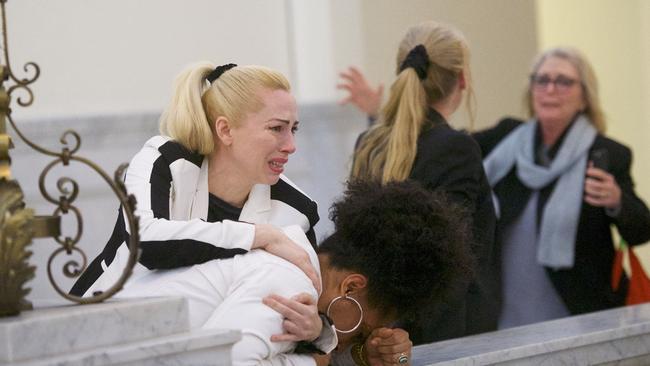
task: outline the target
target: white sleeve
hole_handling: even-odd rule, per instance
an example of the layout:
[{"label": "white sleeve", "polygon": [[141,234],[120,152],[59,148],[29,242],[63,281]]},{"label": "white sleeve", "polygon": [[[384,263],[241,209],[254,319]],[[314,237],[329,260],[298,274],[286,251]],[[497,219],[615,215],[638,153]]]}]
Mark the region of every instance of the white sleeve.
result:
[{"label": "white sleeve", "polygon": [[[139,232],[143,256],[140,262],[149,269],[174,268],[199,263],[212,259],[230,257],[236,254],[250,250],[255,234],[254,225],[226,220],[222,222],[209,223],[199,219],[187,220],[169,220],[170,188],[163,189],[151,182],[160,181],[171,184],[171,175],[168,164],[154,145],[148,143],[133,158],[127,171],[125,181],[127,192],[134,195],[137,201],[135,215],[139,217]],[[187,248],[194,248],[197,243],[202,243],[218,248],[219,253],[214,255],[215,251],[206,250],[198,253],[190,253],[184,262],[181,257],[186,252],[182,244],[188,244]],[[162,258],[170,263],[158,263]],[[194,260],[201,254],[205,255],[199,260]],[[173,258],[178,258],[178,263],[173,263]],[[129,228],[125,225],[127,232]]]},{"label": "white sleeve", "polygon": [[[315,366],[315,361],[311,355],[300,355],[291,353],[295,347],[295,342],[271,342],[270,337],[275,334],[283,334],[282,324],[283,316],[262,303],[262,298],[270,294],[276,294],[286,297],[291,297],[304,292],[316,297],[316,292],[311,282],[304,273],[294,266],[285,261],[278,259],[261,265],[254,266],[254,270],[248,270],[234,285],[224,301],[203,326],[207,328],[215,328],[238,329],[242,331],[242,338],[234,347],[232,353],[233,365],[304,365]],[[235,268],[234,273],[240,273],[247,265],[250,269],[253,260],[259,260],[259,256],[270,256],[270,254],[254,251],[244,256],[238,256],[235,260],[241,261],[238,265],[241,269]]]}]

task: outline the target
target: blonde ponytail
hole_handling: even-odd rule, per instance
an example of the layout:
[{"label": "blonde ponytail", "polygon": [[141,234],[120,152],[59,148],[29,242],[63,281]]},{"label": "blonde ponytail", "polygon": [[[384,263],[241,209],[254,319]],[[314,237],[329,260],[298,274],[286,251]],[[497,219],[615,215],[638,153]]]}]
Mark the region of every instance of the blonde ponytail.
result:
[{"label": "blonde ponytail", "polygon": [[[359,144],[355,153],[350,178],[377,180],[383,183],[405,180],[409,178],[417,153],[417,142],[429,107],[435,103],[448,97],[457,87],[460,74],[466,71],[466,86],[471,96],[471,89],[468,64],[469,52],[466,42],[460,33],[449,27],[433,22],[426,22],[410,28],[400,44],[397,56],[397,78],[391,87],[389,99],[381,111],[378,123],[368,131]],[[428,57],[429,63],[425,70],[419,68],[420,76],[414,67],[404,67],[404,61],[415,52],[427,52],[423,57]]]},{"label": "blonde ponytail", "polygon": [[191,65],[181,72],[175,79],[173,96],[168,106],[162,114],[160,120],[160,132],[176,140],[190,150],[206,155],[213,150],[214,146],[211,130],[202,102],[202,95],[208,88],[206,77],[215,67],[209,62],[202,62]]},{"label": "blonde ponytail", "polygon": [[407,68],[399,74],[397,79],[392,85],[389,99],[381,111],[382,119],[377,127],[369,131],[358,147],[352,171],[351,178],[378,180],[383,183],[406,180],[410,173],[417,151],[417,140],[426,111],[426,100],[423,88],[416,72],[412,68]]}]

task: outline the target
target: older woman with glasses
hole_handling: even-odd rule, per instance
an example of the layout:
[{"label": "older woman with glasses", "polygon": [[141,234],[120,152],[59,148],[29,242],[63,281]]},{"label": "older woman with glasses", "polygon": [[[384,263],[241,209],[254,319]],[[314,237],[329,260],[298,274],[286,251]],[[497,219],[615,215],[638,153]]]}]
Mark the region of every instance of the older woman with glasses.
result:
[{"label": "older woman with glasses", "polygon": [[636,196],[630,173],[632,154],[629,148],[604,136],[605,122],[599,101],[595,75],[587,60],[579,51],[569,48],[555,48],[542,53],[535,60],[526,97],[531,118],[527,123],[505,118],[494,128],[475,134],[485,158],[484,163],[489,182],[495,193],[497,210],[500,217],[497,228],[497,239],[501,249],[503,303],[499,324],[503,328],[521,325],[610,308],[623,305],[627,289],[627,279],[623,277],[617,291],[613,291],[610,278],[615,253],[610,226],[615,225],[624,240],[633,245],[650,240],[650,213],[643,201]]}]

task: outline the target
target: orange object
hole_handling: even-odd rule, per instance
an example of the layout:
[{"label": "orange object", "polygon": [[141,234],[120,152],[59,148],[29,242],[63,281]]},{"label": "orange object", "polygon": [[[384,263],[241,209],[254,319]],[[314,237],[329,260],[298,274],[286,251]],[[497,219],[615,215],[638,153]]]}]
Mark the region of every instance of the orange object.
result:
[{"label": "orange object", "polygon": [[650,302],[650,280],[646,274],[638,258],[632,249],[628,249],[628,252],[631,270],[628,293],[626,299],[626,304],[631,305]]},{"label": "orange object", "polygon": [[630,268],[628,292],[626,298],[626,305],[632,305],[650,302],[650,281],[633,249],[629,248],[621,239],[621,247],[616,251],[612,271],[612,287],[615,291],[618,290],[621,277],[623,273],[623,255],[627,252],[630,264]]}]

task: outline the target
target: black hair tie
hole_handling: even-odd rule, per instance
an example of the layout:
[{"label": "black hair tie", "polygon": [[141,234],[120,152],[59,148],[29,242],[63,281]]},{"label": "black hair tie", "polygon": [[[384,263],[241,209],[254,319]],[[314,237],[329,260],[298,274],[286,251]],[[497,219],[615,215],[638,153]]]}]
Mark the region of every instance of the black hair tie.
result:
[{"label": "black hair tie", "polygon": [[421,43],[412,49],[407,55],[400,67],[400,72],[409,67],[413,68],[416,72],[420,80],[424,80],[427,75],[427,71],[430,64],[430,60],[425,47]]},{"label": "black hair tie", "polygon": [[229,63],[224,65],[218,66],[212,71],[207,75],[206,79],[211,83],[212,83],[217,79],[225,72],[237,66],[237,65],[233,63]]}]

